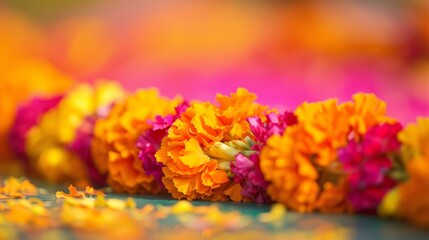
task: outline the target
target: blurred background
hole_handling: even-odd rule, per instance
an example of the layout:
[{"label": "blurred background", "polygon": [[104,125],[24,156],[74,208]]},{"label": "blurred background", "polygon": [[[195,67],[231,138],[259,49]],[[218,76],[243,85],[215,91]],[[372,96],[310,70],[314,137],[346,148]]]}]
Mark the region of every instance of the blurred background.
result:
[{"label": "blurred background", "polygon": [[304,101],[314,101],[334,97],[347,101],[353,93],[361,91],[374,92],[388,103],[389,114],[406,123],[429,113],[429,0],[359,0],[350,1],[224,0],[212,1],[190,0],[185,1],[113,0],[2,0],[0,4],[0,137],[0,156],[7,156],[8,148],[4,141],[17,105],[34,95],[51,94],[65,91],[78,82],[89,82],[99,79],[117,80],[130,90],[140,87],[158,87],[165,96],[180,94],[189,99],[212,100],[217,92],[230,93],[241,85],[258,94],[260,102],[283,109],[292,108]]}]

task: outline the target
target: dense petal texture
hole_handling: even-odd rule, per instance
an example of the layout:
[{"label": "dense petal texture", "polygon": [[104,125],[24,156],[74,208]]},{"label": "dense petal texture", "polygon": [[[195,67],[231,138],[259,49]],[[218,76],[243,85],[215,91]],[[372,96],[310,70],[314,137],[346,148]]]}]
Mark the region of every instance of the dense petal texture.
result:
[{"label": "dense petal texture", "polygon": [[338,149],[344,148],[352,138],[357,141],[372,127],[381,123],[393,121],[385,115],[385,103],[370,94],[357,94],[353,96],[353,101],[340,104],[334,99],[313,103],[302,103],[295,111],[298,121],[295,125],[288,127],[282,136],[274,135],[270,137],[261,152],[260,166],[265,179],[269,182],[268,195],[275,201],[281,202],[291,209],[303,212],[319,211],[324,212],[347,212],[352,209],[347,198],[349,186],[346,180],[347,175],[338,160]]},{"label": "dense petal texture", "polygon": [[160,149],[162,139],[167,135],[168,130],[172,124],[189,106],[189,105],[186,101],[175,108],[176,112],[175,114],[171,114],[164,117],[162,116],[156,116],[155,121],[149,121],[149,124],[153,127],[143,132],[143,133],[139,138],[136,145],[140,150],[138,156],[142,162],[143,168],[148,175],[152,175],[163,189],[164,185],[162,182],[162,178],[164,175],[162,171],[163,164],[156,161],[155,153]]},{"label": "dense petal texture", "polygon": [[387,104],[383,101],[378,98],[375,94],[367,94],[359,93],[353,95],[351,104],[346,105],[345,109],[346,108],[350,115],[349,123],[356,135],[357,136],[364,134],[368,131],[371,127],[381,123],[393,123],[397,121],[386,115],[387,109]]},{"label": "dense petal texture", "polygon": [[189,200],[198,199],[225,200],[229,198],[235,201],[242,201],[241,186],[232,180],[233,176],[231,172],[231,162],[235,161],[235,157],[240,151],[231,146],[233,141],[241,140],[252,136],[247,118],[254,116],[264,116],[268,107],[255,103],[256,95],[240,88],[230,96],[218,95],[216,99],[219,105],[215,105],[207,102],[192,104],[172,125],[162,142],[160,150],[156,154],[157,161],[163,164],[164,182],[165,186],[174,198],[180,199],[185,198]]},{"label": "dense petal texture", "polygon": [[108,82],[95,85],[95,87],[85,84],[80,85],[63,97],[56,107],[48,111],[41,117],[40,122],[29,130],[26,142],[26,151],[32,167],[39,176],[51,182],[68,183],[78,183],[88,182],[88,173],[85,165],[78,155],[68,147],[76,137],[78,130],[87,117],[91,116],[96,114],[98,109],[102,108],[124,95],[123,91],[117,84]]},{"label": "dense petal texture", "polygon": [[429,118],[418,118],[417,123],[410,124],[401,131],[398,138],[403,145],[403,157],[408,179],[399,185],[384,199],[381,208],[381,214],[386,215],[392,215],[409,221],[419,226],[429,228]]},{"label": "dense petal texture", "polygon": [[255,137],[255,140],[260,143],[264,144],[271,135],[277,134],[281,135],[285,130],[287,126],[293,125],[297,123],[297,116],[292,112],[286,111],[281,114],[271,113],[266,115],[266,121],[258,117],[250,117],[248,120],[250,127],[251,131]]},{"label": "dense petal texture", "polygon": [[260,168],[260,150],[265,144],[267,139],[274,134],[281,135],[287,127],[297,123],[297,119],[293,112],[286,111],[286,112],[280,114],[274,113],[270,113],[263,117],[251,117],[247,120],[249,123],[251,132],[254,136],[255,139],[249,144],[248,149],[244,149],[246,154],[239,153],[235,157],[235,163],[231,163],[231,169],[234,176],[234,181],[241,184],[242,188],[241,194],[250,201],[253,201],[259,203],[268,203],[273,202],[267,194],[268,182],[265,180]]},{"label": "dense petal texture", "polygon": [[63,96],[56,96],[49,98],[34,98],[28,103],[19,107],[16,114],[15,121],[10,132],[9,137],[9,141],[14,152],[16,156],[23,160],[27,160],[27,156],[25,150],[25,141],[28,132],[32,127],[38,123],[45,112],[55,107],[59,103]]},{"label": "dense petal texture", "polygon": [[271,203],[272,201],[267,193],[268,182],[264,178],[260,169],[259,163],[260,161],[259,157],[259,152],[248,157],[242,154],[237,154],[235,163],[231,166],[234,177],[235,182],[240,183],[242,187],[242,191],[241,192],[243,196],[253,202],[260,203]]},{"label": "dense petal texture", "polygon": [[92,142],[92,154],[97,168],[101,174],[107,174],[108,178],[108,182],[116,192],[141,193],[159,193],[162,189],[153,176],[148,174],[143,168],[141,160],[138,157],[139,153],[139,149],[136,144],[140,136],[147,130],[153,127],[147,120],[157,121],[155,117],[159,115],[163,116],[174,113],[175,108],[181,100],[180,98],[170,99],[160,96],[157,90],[153,89],[139,90],[134,94],[119,102],[114,105],[106,118],[102,118],[96,121],[94,132],[94,138]]},{"label": "dense petal texture", "polygon": [[389,176],[389,172],[394,166],[394,160],[392,156],[397,155],[401,146],[397,138],[398,133],[403,127],[398,123],[393,124],[387,124],[377,125],[369,129],[367,133],[362,137],[362,141],[357,142],[352,138],[346,147],[339,150],[339,158],[342,163],[344,171],[348,174],[349,190],[348,198],[356,212],[363,212],[374,213],[385,194],[396,185],[396,181]]}]

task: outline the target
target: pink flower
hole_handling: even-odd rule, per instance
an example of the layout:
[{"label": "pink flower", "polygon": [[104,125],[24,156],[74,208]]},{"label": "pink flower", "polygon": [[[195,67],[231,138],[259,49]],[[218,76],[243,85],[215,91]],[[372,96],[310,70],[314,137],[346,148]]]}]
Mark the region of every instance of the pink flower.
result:
[{"label": "pink flower", "polygon": [[50,98],[34,98],[28,103],[19,107],[17,111],[15,121],[9,134],[9,141],[14,152],[15,152],[16,156],[23,160],[27,160],[27,157],[25,149],[25,142],[26,136],[28,132],[33,126],[37,124],[44,113],[53,108],[59,103],[63,96],[55,96]]},{"label": "pink flower", "polygon": [[142,161],[143,168],[148,175],[152,175],[163,188],[164,186],[162,179],[164,175],[162,171],[163,164],[156,161],[155,154],[159,149],[161,144],[162,139],[167,135],[167,131],[173,123],[189,106],[188,102],[184,102],[176,107],[176,115],[168,115],[164,117],[160,116],[156,116],[155,121],[148,121],[152,126],[152,128],[144,132],[139,138],[136,145],[140,150],[139,157]]},{"label": "pink flower", "polygon": [[270,203],[272,202],[268,195],[266,190],[268,186],[268,182],[265,181],[259,166],[259,153],[251,154],[249,158],[242,154],[237,154],[235,164],[230,167],[232,167],[232,171],[235,175],[234,180],[237,183],[241,183],[242,187],[242,194],[244,197],[254,201],[257,203]]},{"label": "pink flower", "polygon": [[402,128],[401,124],[396,123],[394,124],[385,124],[374,126],[364,135],[362,140],[358,142],[351,140],[347,146],[339,150],[339,158],[343,165],[344,171],[348,174],[349,190],[348,198],[356,212],[362,212],[373,213],[383,197],[388,191],[396,185],[396,181],[389,177],[388,173],[393,168],[393,161],[389,155],[396,154],[399,150],[400,144],[396,137],[398,133]]},{"label": "pink flower", "polygon": [[272,113],[266,115],[267,120],[264,122],[258,117],[252,117],[248,119],[249,125],[250,123],[250,128],[257,142],[264,144],[269,137],[275,134],[282,134],[287,126],[293,125],[297,123],[297,118],[293,112],[286,111],[282,114],[278,114]]},{"label": "pink flower", "polygon": [[235,159],[235,163],[231,163],[231,169],[234,176],[234,181],[237,183],[241,183],[243,196],[252,201],[259,203],[268,203],[272,202],[267,193],[268,182],[266,182],[260,169],[260,165],[259,164],[260,160],[259,156],[261,148],[269,137],[275,134],[281,134],[285,131],[286,127],[297,123],[297,117],[291,112],[286,111],[282,114],[271,113],[266,115],[266,120],[264,123],[260,117],[252,117],[248,119],[252,133],[255,137],[256,142],[251,148],[255,153],[251,154],[247,157],[245,154],[238,154]]},{"label": "pink flower", "polygon": [[93,131],[94,127],[97,117],[87,117],[78,130],[77,130],[75,138],[69,145],[68,148],[79,156],[79,157],[85,164],[86,168],[88,172],[89,178],[93,185],[98,187],[106,185],[106,176],[99,173],[93,161],[91,151],[91,143],[94,136]]},{"label": "pink flower", "polygon": [[93,185],[99,187],[106,185],[106,175],[100,173],[96,167],[92,157],[91,149],[91,145],[94,135],[94,126],[97,120],[98,119],[103,118],[107,116],[110,110],[114,106],[114,102],[106,105],[99,108],[94,116],[90,116],[85,119],[82,124],[77,130],[75,138],[68,146],[69,149],[78,155],[80,159],[84,162],[88,172],[89,178]]}]

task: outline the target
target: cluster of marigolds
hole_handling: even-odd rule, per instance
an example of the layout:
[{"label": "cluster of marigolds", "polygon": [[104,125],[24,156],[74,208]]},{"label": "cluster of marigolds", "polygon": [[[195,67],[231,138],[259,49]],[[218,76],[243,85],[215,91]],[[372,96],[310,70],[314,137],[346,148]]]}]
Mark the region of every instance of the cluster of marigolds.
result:
[{"label": "cluster of marigolds", "polygon": [[171,99],[160,95],[156,89],[142,89],[130,94],[115,82],[104,82],[92,86],[85,84],[79,85],[64,95],[33,99],[18,109],[15,122],[10,132],[10,142],[17,155],[25,162],[29,176],[42,178],[53,183],[72,183],[76,185],[111,186],[115,192],[137,194],[170,194],[174,199],[271,203],[280,203],[288,209],[300,212],[347,213],[371,213],[403,219],[429,229],[429,118],[418,118],[416,122],[403,126],[394,119],[386,115],[386,103],[371,94],[360,93],[353,95],[351,101],[341,103],[334,99],[311,103],[304,102],[294,110],[283,112],[256,102],[256,95],[241,88],[229,95],[218,94],[214,102],[188,101],[179,96]]}]

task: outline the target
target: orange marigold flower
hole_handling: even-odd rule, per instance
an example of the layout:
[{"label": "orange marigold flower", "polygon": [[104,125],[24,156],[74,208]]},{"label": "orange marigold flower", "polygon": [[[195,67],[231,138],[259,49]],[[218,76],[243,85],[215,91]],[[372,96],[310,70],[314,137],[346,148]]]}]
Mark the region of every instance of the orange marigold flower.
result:
[{"label": "orange marigold flower", "polygon": [[347,136],[350,131],[349,120],[350,116],[344,108],[345,105],[339,105],[336,99],[331,99],[323,102],[309,103],[304,103],[297,107],[295,112],[300,126],[298,131],[302,131],[303,141],[305,141],[304,145],[309,148],[303,152],[305,154],[314,156],[316,162],[325,167],[337,159],[337,148],[347,145]]},{"label": "orange marigold flower", "polygon": [[[270,184],[267,190],[270,197],[274,200],[284,204],[289,208],[301,212],[311,212],[316,210],[325,211],[331,211],[327,204],[334,204],[326,199],[332,199],[333,194],[328,194],[327,189],[332,190],[337,188],[326,183],[338,181],[340,177],[335,170],[337,163],[337,149],[347,143],[347,137],[350,131],[348,123],[349,116],[342,105],[338,105],[336,100],[328,100],[323,102],[313,103],[304,103],[297,108],[295,112],[298,118],[298,124],[288,127],[282,136],[274,135],[270,137],[261,152],[261,170],[267,180]],[[332,207],[332,211],[344,210],[346,189],[342,187],[336,192],[340,193],[342,201],[337,201]]]},{"label": "orange marigold flower", "polygon": [[[2,165],[0,173],[4,175],[8,174],[19,175],[23,174],[18,168],[23,166],[16,166],[20,161],[12,161],[14,157],[8,142],[8,132],[12,126],[14,120],[17,107],[24,101],[36,93],[40,95],[48,95],[62,93],[66,91],[72,84],[73,80],[63,73],[59,71],[45,61],[32,59],[23,59],[12,61],[10,57],[3,55],[4,51],[10,51],[9,47],[2,42],[0,61],[0,92],[1,99],[0,112],[2,119],[0,122],[0,161]],[[16,53],[10,56],[16,57]]]},{"label": "orange marigold flower", "polygon": [[374,95],[358,93],[353,96],[353,101],[338,105],[337,99],[330,99],[322,102],[310,103],[304,103],[297,107],[295,114],[298,119],[298,123],[287,128],[282,136],[272,136],[267,142],[266,146],[262,149],[260,166],[265,178],[270,184],[267,191],[271,198],[284,204],[291,209],[303,212],[319,211],[324,212],[348,212],[352,210],[346,199],[348,188],[337,154],[339,148],[344,147],[350,139],[357,139],[374,125],[386,122],[393,122],[394,120],[386,116],[386,104]]},{"label": "orange marigold flower", "polygon": [[408,180],[400,184],[384,198],[380,208],[380,214],[385,215],[391,215],[402,218],[422,227],[429,228],[429,118],[419,118],[415,124],[410,124],[399,133],[398,138],[403,143],[403,157],[406,171],[408,174]]},{"label": "orange marigold flower", "polygon": [[269,184],[267,191],[270,197],[275,201],[285,204],[288,208],[302,212],[308,212],[313,211],[315,202],[320,191],[320,188],[316,181],[320,175],[310,161],[310,158],[302,155],[300,151],[306,150],[307,146],[300,144],[302,139],[307,136],[299,133],[299,128],[292,126],[287,128],[284,136],[272,135],[268,140],[260,155],[261,160],[260,164],[261,170]]},{"label": "orange marigold flower", "polygon": [[143,169],[141,161],[138,157],[139,150],[136,146],[137,139],[143,132],[151,127],[147,120],[153,120],[158,115],[174,114],[175,108],[182,100],[178,97],[173,100],[160,96],[156,89],[150,89],[148,90],[140,90],[131,96],[122,101],[115,104],[106,118],[98,120],[95,125],[94,132],[94,138],[92,144],[92,153],[96,166],[101,173],[108,175],[108,182],[116,192],[141,193],[159,193],[161,189],[152,176],[147,175]]},{"label": "orange marigold flower", "polygon": [[261,117],[266,113],[268,108],[259,104],[255,103],[256,95],[251,93],[244,89],[240,88],[232,96],[217,95],[216,99],[219,105],[215,105],[207,102],[192,104],[173,124],[169,130],[168,134],[162,141],[160,150],[156,154],[157,161],[164,164],[163,171],[165,175],[163,182],[174,198],[191,200],[197,199],[225,200],[229,197],[237,202],[243,199],[236,193],[242,189],[234,184],[230,185],[232,178],[230,163],[235,160],[235,155],[240,151],[228,144],[236,140],[242,140],[248,137],[252,137],[249,125],[246,119],[252,116],[257,116]]}]

